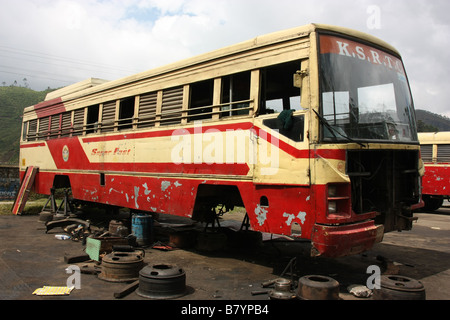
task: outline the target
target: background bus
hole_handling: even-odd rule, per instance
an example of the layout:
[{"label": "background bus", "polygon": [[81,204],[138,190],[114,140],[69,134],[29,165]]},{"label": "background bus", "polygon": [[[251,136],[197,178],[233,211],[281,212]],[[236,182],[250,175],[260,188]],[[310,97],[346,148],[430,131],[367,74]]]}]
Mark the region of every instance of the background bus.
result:
[{"label": "background bus", "polygon": [[390,45],[367,34],[344,28],[314,24],[270,34],[160,68],[110,82],[93,79],[50,93],[45,101],[24,110],[20,158],[21,174],[28,182],[33,180],[27,169],[34,168],[34,190],[47,195],[53,187],[70,187],[74,200],[148,212],[167,213],[202,221],[215,220],[220,204],[228,210],[236,206],[245,206],[247,220],[252,230],[312,240],[311,254],[334,257],[363,252],[382,240],[384,232],[411,229],[414,218],[412,211],[420,202],[420,160],[414,108],[405,71],[399,53]]},{"label": "background bus", "polygon": [[450,132],[439,132],[435,133],[418,133],[421,146],[421,154],[425,168],[425,172],[422,181],[422,195],[425,205],[424,209],[427,211],[434,211],[438,209],[442,206],[444,200],[450,198]]}]

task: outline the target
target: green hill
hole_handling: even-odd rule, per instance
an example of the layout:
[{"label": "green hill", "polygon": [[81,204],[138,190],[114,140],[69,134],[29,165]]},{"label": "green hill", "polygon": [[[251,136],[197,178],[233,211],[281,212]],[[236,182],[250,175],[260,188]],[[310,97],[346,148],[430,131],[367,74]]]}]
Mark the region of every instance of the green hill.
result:
[{"label": "green hill", "polygon": [[28,88],[16,86],[2,86],[0,89],[0,163],[7,163],[18,164],[19,158],[19,142],[23,112],[24,108],[35,104],[44,100],[47,93],[53,90],[42,91],[38,92]]},{"label": "green hill", "polygon": [[418,125],[418,132],[437,132],[450,131],[450,118],[424,110],[416,109],[416,117]]}]

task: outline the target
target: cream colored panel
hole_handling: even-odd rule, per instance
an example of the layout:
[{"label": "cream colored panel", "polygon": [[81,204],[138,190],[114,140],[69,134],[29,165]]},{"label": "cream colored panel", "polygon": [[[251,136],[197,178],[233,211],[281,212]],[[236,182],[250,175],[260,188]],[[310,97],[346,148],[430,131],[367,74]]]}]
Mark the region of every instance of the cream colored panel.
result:
[{"label": "cream colored panel", "polygon": [[21,148],[20,153],[20,162],[21,170],[29,166],[36,166],[43,169],[48,170],[53,170],[57,169],[54,161],[49,149],[46,144],[46,146],[39,147]]}]

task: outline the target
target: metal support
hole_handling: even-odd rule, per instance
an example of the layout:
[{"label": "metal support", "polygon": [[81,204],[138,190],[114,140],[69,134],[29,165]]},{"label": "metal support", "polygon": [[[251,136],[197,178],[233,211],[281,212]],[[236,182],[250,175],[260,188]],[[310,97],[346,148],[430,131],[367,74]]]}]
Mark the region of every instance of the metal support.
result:
[{"label": "metal support", "polygon": [[245,226],[245,231],[249,231],[248,230],[250,226],[248,214],[246,213],[243,219],[240,229],[241,232],[244,228]]},{"label": "metal support", "polygon": [[296,264],[297,257],[293,257],[289,262],[280,276],[283,277],[289,269],[291,277],[291,280],[293,284],[294,282],[294,267]]},{"label": "metal support", "polygon": [[70,204],[69,195],[70,189],[64,189],[64,197],[60,205],[58,207],[56,203],[55,193],[55,189],[53,186],[50,190],[50,195],[43,208],[42,211],[46,211],[49,212],[55,216],[62,217],[67,217],[72,213],[72,209]]},{"label": "metal support", "polygon": [[72,211],[70,207],[69,198],[69,189],[64,189],[64,196],[63,200],[58,208],[56,212],[57,214],[60,213],[60,212],[63,207],[63,215],[66,217],[70,215],[68,214],[72,212]]},{"label": "metal support", "polygon": [[[57,209],[55,197],[54,192],[55,194],[55,188],[52,187],[50,190],[50,195],[43,208],[42,211],[49,211],[53,214],[56,213]],[[50,203],[50,210],[47,209],[47,207]]]},{"label": "metal support", "polygon": [[217,214],[215,208],[212,208],[210,213],[210,217],[213,219],[208,219],[208,221],[207,221],[204,229],[205,233],[207,229],[209,224],[211,224],[212,229],[215,230],[216,226],[215,225],[216,221],[217,223],[218,228],[220,228],[219,215],[221,214]]}]

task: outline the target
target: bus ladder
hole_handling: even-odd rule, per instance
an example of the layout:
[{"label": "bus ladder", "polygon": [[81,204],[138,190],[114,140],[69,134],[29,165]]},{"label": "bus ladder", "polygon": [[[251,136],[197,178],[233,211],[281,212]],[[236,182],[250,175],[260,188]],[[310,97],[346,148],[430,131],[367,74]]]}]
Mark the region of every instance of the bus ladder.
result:
[{"label": "bus ladder", "polygon": [[11,211],[15,215],[20,215],[24,208],[28,198],[28,196],[34,183],[35,177],[37,172],[39,168],[37,167],[31,166],[26,168],[25,174],[21,182],[19,190],[16,195],[16,197]]}]

